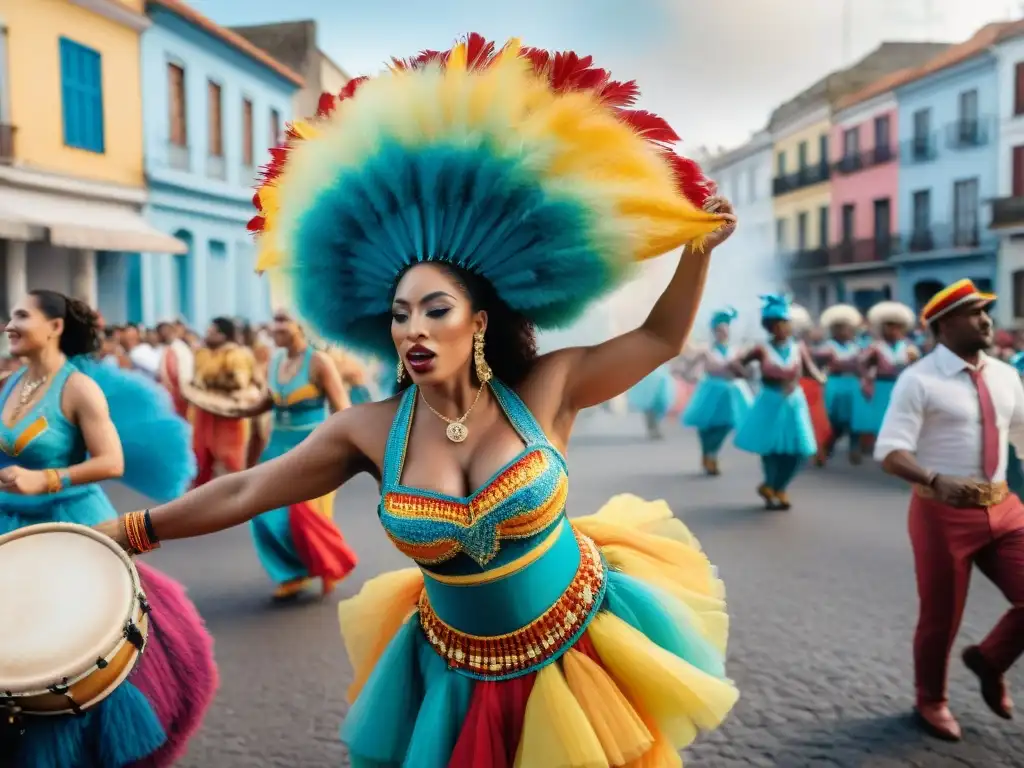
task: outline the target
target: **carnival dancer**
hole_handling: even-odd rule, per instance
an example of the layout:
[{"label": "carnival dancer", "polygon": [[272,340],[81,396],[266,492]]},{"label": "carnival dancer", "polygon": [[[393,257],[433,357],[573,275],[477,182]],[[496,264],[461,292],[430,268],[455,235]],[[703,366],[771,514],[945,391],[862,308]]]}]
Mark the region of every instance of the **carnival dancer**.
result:
[{"label": "carnival dancer", "polygon": [[648,438],[652,440],[659,440],[664,437],[660,426],[671,409],[678,391],[670,362],[666,363],[653,371],[627,392],[627,402],[631,411],[642,414]]},{"label": "carnival dancer", "polygon": [[920,357],[919,350],[907,341],[906,334],[915,326],[916,318],[911,308],[898,302],[884,301],[873,306],[868,313],[868,321],[878,338],[861,355],[861,386],[855,398],[851,426],[853,433],[860,436],[862,450],[869,450],[880,428],[897,378],[904,369]]},{"label": "carnival dancer", "polygon": [[[328,405],[333,412],[343,411],[350,403],[333,361],[308,342],[302,330],[285,309],[274,313],[272,337],[279,350],[270,360],[267,397],[249,410],[238,412],[240,416],[254,417],[266,412],[273,414],[270,440],[260,460],[266,462],[280,457],[306,439],[328,417]],[[280,600],[294,598],[307,588],[312,578],[320,579],[324,596],[354,569],[358,559],[332,521],[335,493],[331,492],[317,498],[271,510],[253,519],[250,524],[257,553],[266,572],[277,585],[273,598]]]},{"label": "carnival dancer", "polygon": [[1019,374],[1011,367],[983,353],[993,339],[993,326],[986,309],[997,297],[978,291],[970,280],[961,280],[938,292],[921,312],[938,341],[935,351],[904,371],[897,381],[873,454],[886,470],[914,486],[909,509],[909,528],[921,607],[914,642],[916,712],[923,727],[939,739],[960,740],[961,729],[948,707],[946,681],[949,655],[960,624],[973,564],[993,581],[1013,605],[980,645],[968,647],[962,660],[980,680],[982,697],[991,711],[1004,718],[1011,717],[1012,704],[1003,676],[1024,650],[1024,507],[1019,497],[1009,491],[1005,479],[1008,436],[1019,447],[1024,439],[1024,391]]},{"label": "carnival dancer", "polygon": [[[60,522],[94,525],[117,515],[98,483],[117,477],[140,492],[165,500],[187,489],[193,470],[188,424],[174,414],[167,394],[154,382],[88,358],[100,350],[102,341],[96,314],[85,304],[51,291],[35,290],[15,306],[6,329],[13,350],[27,365],[6,380],[0,392],[2,419],[0,427],[0,535],[33,524]],[[17,768],[120,768],[124,766],[169,766],[180,758],[213,697],[217,682],[211,641],[196,610],[179,584],[142,563],[137,567],[151,611],[146,649],[131,677],[119,685],[109,697],[80,716],[23,717],[24,732],[0,756],[0,764]]]},{"label": "carnival dancer", "polygon": [[[257,375],[255,359],[253,353],[234,342],[237,337],[235,325],[228,317],[218,317],[213,319],[207,331],[204,345],[196,352],[193,386],[201,392],[206,393],[225,403],[224,410],[231,410],[234,396],[242,391],[255,385]],[[217,463],[227,472],[236,472],[245,468],[249,435],[248,420],[225,415],[225,411],[219,408],[215,411],[192,400],[191,416],[194,432],[194,448],[198,465],[195,486],[201,486],[213,478]]]},{"label": "carnival dancer", "polygon": [[684,412],[682,421],[685,426],[696,428],[701,442],[703,470],[714,477],[720,474],[718,454],[728,434],[739,426],[748,412],[753,401],[753,396],[746,381],[736,376],[735,364],[739,351],[729,344],[730,323],[739,315],[732,307],[714,312],[711,321],[711,325],[714,341],[710,348],[702,353],[704,360],[704,375]]},{"label": "carnival dancer", "polygon": [[858,464],[863,460],[859,439],[852,429],[853,405],[860,386],[860,357],[862,349],[855,338],[862,321],[861,313],[852,305],[838,304],[830,307],[823,312],[820,318],[820,324],[830,337],[816,350],[815,361],[827,374],[825,389],[826,407],[833,434],[832,442],[827,446],[825,456],[830,459],[837,442],[845,436],[849,437],[849,458],[851,463]]},{"label": "carnival dancer", "polygon": [[[826,450],[832,439],[832,431],[827,412],[823,384],[820,378],[804,374],[799,381],[806,399],[814,433],[817,450],[813,460],[818,468],[826,466]],[[807,348],[812,349],[813,337],[817,332],[809,312],[802,305],[790,304],[790,323],[793,336]]]},{"label": "carnival dancer", "polygon": [[792,507],[787,491],[789,485],[807,459],[815,454],[817,447],[807,401],[799,382],[802,376],[808,375],[822,381],[823,377],[814,364],[806,347],[792,337],[790,299],[782,295],[766,295],[761,297],[764,304],[762,311],[762,325],[770,337],[769,342],[755,347],[739,360],[738,370],[756,361],[761,368],[761,388],[752,408],[734,438],[735,447],[761,456],[764,478],[757,490],[768,510],[787,510]]},{"label": "carnival dancer", "polygon": [[194,376],[194,353],[182,337],[181,329],[176,324],[164,321],[158,324],[157,331],[160,336],[163,347],[159,369],[159,381],[170,393],[175,411],[184,419],[188,419],[189,404],[182,394],[182,385],[192,381]]},{"label": "carnival dancer", "polygon": [[[500,53],[476,35],[447,53],[430,54],[349,89],[343,108],[298,127],[259,194],[261,266],[287,269],[294,278],[296,310],[319,338],[370,354],[396,355],[401,396],[344,410],[284,457],[227,477],[150,513],[155,533],[166,539],[199,535],[241,523],[261,512],[326,492],[366,471],[382,482],[380,518],[392,541],[420,567],[377,577],[340,607],[341,626],[356,674],[342,735],[354,765],[475,766],[583,766],[637,764],[679,766],[678,749],[720,724],[738,697],[722,666],[727,621],[721,584],[695,539],[664,505],[618,496],[594,517],[566,519],[566,448],[578,412],[618,396],[679,352],[693,324],[712,251],[735,227],[730,205],[709,195],[696,166],[649,142],[652,118],[617,107],[637,95],[572,53],[557,60],[578,62],[567,82],[549,54],[510,43]],[[534,328],[570,323],[629,274],[629,261],[690,242],[672,279],[641,328],[598,345],[536,355]],[[124,543],[123,525],[103,528]]]}]

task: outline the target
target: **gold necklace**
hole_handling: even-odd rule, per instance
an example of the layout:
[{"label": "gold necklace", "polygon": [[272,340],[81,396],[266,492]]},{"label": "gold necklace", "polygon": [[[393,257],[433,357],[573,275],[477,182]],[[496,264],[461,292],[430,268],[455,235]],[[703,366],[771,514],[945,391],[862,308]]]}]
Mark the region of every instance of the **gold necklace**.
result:
[{"label": "gold necklace", "polygon": [[452,443],[460,443],[465,441],[469,433],[465,423],[478,402],[480,398],[486,382],[481,384],[474,400],[467,411],[459,419],[451,419],[445,416],[432,407],[423,394],[422,389],[418,390],[422,401],[431,412],[440,419],[447,423],[446,436]]},{"label": "gold necklace", "polygon": [[19,391],[18,401],[14,409],[11,419],[12,423],[16,423],[24,409],[41,386],[45,384],[49,376],[45,374],[39,378],[31,381],[27,380],[23,383]]}]

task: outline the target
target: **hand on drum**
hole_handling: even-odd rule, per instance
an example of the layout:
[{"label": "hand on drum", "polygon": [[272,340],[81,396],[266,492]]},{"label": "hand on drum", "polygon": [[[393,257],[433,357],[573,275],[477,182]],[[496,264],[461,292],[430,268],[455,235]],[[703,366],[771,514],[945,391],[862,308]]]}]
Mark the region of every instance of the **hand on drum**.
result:
[{"label": "hand on drum", "polygon": [[127,536],[124,524],[122,519],[119,517],[112,520],[105,521],[95,526],[93,529],[109,537],[123,549],[130,554],[130,546],[127,540]]},{"label": "hand on drum", "polygon": [[10,466],[0,470],[0,490],[9,493],[30,496],[46,494],[49,490],[49,483],[45,472],[27,469],[15,466]]}]

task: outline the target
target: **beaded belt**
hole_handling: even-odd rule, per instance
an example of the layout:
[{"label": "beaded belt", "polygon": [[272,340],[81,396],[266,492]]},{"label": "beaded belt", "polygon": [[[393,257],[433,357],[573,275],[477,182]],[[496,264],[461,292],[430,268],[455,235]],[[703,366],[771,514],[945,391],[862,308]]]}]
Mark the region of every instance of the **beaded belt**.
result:
[{"label": "beaded belt", "polygon": [[[963,504],[957,505],[966,508],[973,508],[977,507],[986,508],[1000,504],[1011,494],[1007,482],[989,482],[977,481],[969,497]],[[933,488],[917,484],[914,488],[915,492],[919,497],[927,499],[938,499]]]},{"label": "beaded belt", "polygon": [[[419,620],[427,639],[436,652],[447,661],[449,668],[476,679],[489,680],[508,679],[526,674],[556,659],[576,641],[589,624],[603,600],[606,587],[606,567],[596,546],[590,539],[573,530],[569,533],[579,547],[579,560],[574,576],[559,598],[535,619],[524,626],[502,635],[490,636],[472,635],[454,628],[440,619],[431,604],[426,589],[421,595],[419,603]],[[466,594],[464,600],[473,600],[473,595]]]}]

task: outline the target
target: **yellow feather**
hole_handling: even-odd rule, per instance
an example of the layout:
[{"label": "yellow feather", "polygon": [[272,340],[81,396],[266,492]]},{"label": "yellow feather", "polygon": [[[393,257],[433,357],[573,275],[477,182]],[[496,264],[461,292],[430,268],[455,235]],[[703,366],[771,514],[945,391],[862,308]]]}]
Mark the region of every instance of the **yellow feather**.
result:
[{"label": "yellow feather", "polygon": [[449,71],[465,71],[467,67],[467,44],[464,42],[456,45],[452,48],[446,66]]}]

